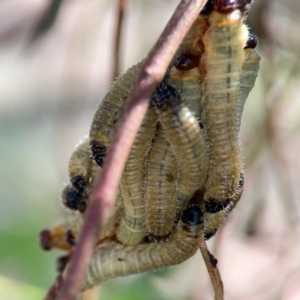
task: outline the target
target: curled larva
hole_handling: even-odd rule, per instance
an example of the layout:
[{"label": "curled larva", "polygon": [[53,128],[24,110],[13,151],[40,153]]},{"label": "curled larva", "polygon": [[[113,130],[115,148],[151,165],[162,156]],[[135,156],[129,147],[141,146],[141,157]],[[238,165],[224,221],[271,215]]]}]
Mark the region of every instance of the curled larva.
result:
[{"label": "curled larva", "polygon": [[242,14],[239,10],[235,10],[227,14],[213,11],[209,18],[210,27],[203,36],[203,40],[205,47],[205,53],[202,58],[201,67],[205,72],[202,83],[203,89],[203,97],[201,98],[202,110],[202,119],[208,142],[209,150],[210,164],[207,181],[205,185],[206,192],[203,199],[207,201],[214,199],[221,202],[225,202],[234,197],[237,192],[240,174],[242,169],[238,136],[236,129],[236,112],[240,94],[240,80],[244,58],[244,49],[248,36],[248,29],[243,23],[243,18]]},{"label": "curled larva", "polygon": [[228,215],[234,208],[240,199],[242,195],[243,191],[244,180],[244,176],[241,172],[240,179],[239,183],[238,190],[234,198],[230,199],[227,203],[221,203],[217,201],[213,200],[205,202],[204,215],[204,237],[206,240],[212,237],[224,223]]},{"label": "curled larva", "polygon": [[202,188],[205,182],[208,168],[208,157],[205,139],[202,133],[197,119],[186,105],[183,104],[177,91],[169,84],[164,82],[159,85],[153,98],[153,104],[157,106],[160,121],[163,127],[165,135],[170,144],[175,155],[178,166],[178,177],[176,198],[178,205],[177,213],[179,214],[187,205],[194,192]]},{"label": "curled larva", "polygon": [[247,48],[243,51],[245,51],[245,60],[243,64],[242,69],[240,85],[240,95],[236,112],[236,118],[237,126],[236,124],[237,131],[239,131],[241,123],[241,119],[244,107],[245,102],[247,98],[255,83],[258,72],[260,67],[259,65],[260,61],[260,57],[255,50],[256,49],[251,48]]},{"label": "curled larva", "polygon": [[165,236],[173,229],[177,210],[177,203],[175,197],[176,189],[177,169],[175,157],[169,143],[164,136],[163,129],[160,124],[157,131],[157,134],[154,140],[146,163],[145,180],[145,221],[148,231],[152,234],[158,236]]},{"label": "curled larva", "polygon": [[101,244],[96,248],[87,272],[85,280],[82,286],[82,290],[90,288],[107,280],[115,278],[144,272],[155,269],[178,264],[186,260],[195,254],[200,245],[203,226],[203,216],[199,206],[190,206],[184,212],[176,228],[173,236],[166,242],[160,243],[142,244],[134,246],[125,246],[116,242],[112,241]]},{"label": "curled larva", "polygon": [[120,184],[124,210],[124,214],[120,221],[120,225],[117,231],[117,237],[120,242],[125,245],[135,245],[141,243],[147,232],[145,224],[144,188],[144,172],[145,158],[150,148],[152,140],[156,130],[156,125],[158,121],[158,117],[156,112],[153,108],[149,108],[133,144],[123,172]]},{"label": "curled larva", "polygon": [[117,79],[113,84],[109,92],[104,97],[93,118],[90,130],[90,140],[92,153],[95,160],[99,165],[101,167],[106,153],[110,146],[112,138],[116,128],[116,124],[120,119],[126,100],[128,97],[137,78],[139,72],[141,68],[142,62],[141,62],[127,70],[127,72]]}]

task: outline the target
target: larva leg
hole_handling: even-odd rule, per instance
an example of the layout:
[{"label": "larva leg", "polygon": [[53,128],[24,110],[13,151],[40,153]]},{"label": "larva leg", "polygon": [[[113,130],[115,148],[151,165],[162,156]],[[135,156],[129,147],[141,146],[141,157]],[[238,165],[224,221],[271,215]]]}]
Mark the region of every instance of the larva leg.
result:
[{"label": "larva leg", "polygon": [[93,121],[91,125],[90,134],[91,149],[95,160],[101,168],[103,160],[107,151],[110,146],[111,140],[116,128],[116,124],[119,120],[123,110],[126,100],[128,97],[136,80],[142,64],[142,62],[131,68],[123,75],[114,82],[109,92],[106,94],[94,116]]},{"label": "larva leg", "polygon": [[135,246],[126,246],[113,242],[103,243],[97,247],[91,261],[85,281],[82,286],[82,290],[90,288],[107,280],[115,278],[144,272],[155,269],[178,264],[186,260],[195,254],[200,245],[200,237],[203,233],[203,216],[199,206],[190,206],[185,210],[179,223],[175,230],[174,234],[168,242],[162,243],[142,244]]},{"label": "larva leg", "polygon": [[236,112],[237,131],[239,131],[241,123],[241,119],[244,107],[245,102],[250,92],[254,86],[259,69],[260,57],[255,50],[256,44],[257,43],[255,38],[253,35],[249,35],[247,43],[245,47],[245,60],[243,64],[242,69],[240,85],[240,95]]},{"label": "larva leg", "polygon": [[179,176],[177,184],[177,192],[176,196],[178,203],[178,213],[180,213],[187,205],[194,192],[202,188],[205,182],[208,168],[208,156],[206,148],[206,143],[197,120],[188,107],[183,104],[178,93],[173,87],[164,82],[159,85],[153,98],[153,102],[156,106],[158,110],[160,121],[164,129],[164,133],[174,152],[178,163],[179,172]]},{"label": "larva leg", "polygon": [[121,219],[120,225],[117,231],[117,237],[122,244],[127,245],[135,245],[140,243],[146,235],[144,198],[144,174],[145,158],[150,148],[156,129],[158,118],[157,114],[153,108],[149,108],[141,127],[136,137],[125,166],[120,183],[124,209],[124,215]]},{"label": "larva leg", "polygon": [[[247,28],[243,23],[243,16],[239,10],[235,10],[228,13],[220,13],[216,11],[212,12],[209,18],[210,27],[203,36],[203,40],[205,47],[205,54],[203,60],[203,65],[206,72],[203,81],[203,89],[204,97],[201,98],[203,112],[202,115],[209,145],[210,166],[208,174],[208,179],[205,186],[206,190],[204,197],[205,201],[213,199],[223,202],[234,197],[237,192],[241,170],[242,170],[238,137],[236,129],[236,111],[238,103],[242,65],[244,61],[244,49],[248,36],[248,32]],[[223,3],[220,1],[216,1],[217,4]]]},{"label": "larva leg", "polygon": [[217,201],[213,200],[205,202],[204,225],[204,237],[206,240],[212,237],[224,223],[228,215],[234,208],[240,199],[242,195],[244,182],[244,177],[241,172],[238,190],[235,197],[228,201],[228,203],[221,203]]},{"label": "larva leg", "polygon": [[154,140],[148,158],[146,165],[145,180],[145,218],[148,231],[152,234],[158,236],[165,236],[173,229],[177,210],[177,205],[175,197],[176,189],[176,185],[177,169],[175,157],[171,148],[163,133],[163,129],[160,125],[157,131],[157,135]]}]

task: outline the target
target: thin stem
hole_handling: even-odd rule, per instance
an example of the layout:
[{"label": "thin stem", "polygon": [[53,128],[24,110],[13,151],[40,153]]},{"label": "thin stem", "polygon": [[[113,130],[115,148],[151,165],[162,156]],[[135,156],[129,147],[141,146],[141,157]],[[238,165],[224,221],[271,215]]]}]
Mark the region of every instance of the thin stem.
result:
[{"label": "thin stem", "polygon": [[69,265],[64,283],[58,297],[59,300],[74,300],[79,292],[82,283],[89,263],[92,256],[95,243],[104,217],[109,209],[114,205],[119,183],[130,149],[147,110],[150,98],[156,87],[163,79],[166,70],[180,43],[190,27],[198,15],[206,0],[182,0],[178,6],[144,65],[126,105],[120,123],[114,136],[110,150],[106,158],[101,175],[92,192],[85,220],[78,243]]},{"label": "thin stem", "polygon": [[217,266],[217,261],[214,257],[209,251],[205,242],[203,238],[203,240],[201,244],[200,250],[203,258],[210,277],[210,278],[213,288],[215,296],[215,300],[224,300],[223,289],[223,285],[220,273]]},{"label": "thin stem", "polygon": [[124,20],[126,16],[128,10],[129,4],[129,0],[119,0],[118,5],[118,15],[116,28],[115,35],[114,46],[113,67],[113,75],[112,81],[114,81],[116,77],[120,76],[120,71],[121,51],[121,46],[120,48],[122,36],[122,31],[124,23]]}]

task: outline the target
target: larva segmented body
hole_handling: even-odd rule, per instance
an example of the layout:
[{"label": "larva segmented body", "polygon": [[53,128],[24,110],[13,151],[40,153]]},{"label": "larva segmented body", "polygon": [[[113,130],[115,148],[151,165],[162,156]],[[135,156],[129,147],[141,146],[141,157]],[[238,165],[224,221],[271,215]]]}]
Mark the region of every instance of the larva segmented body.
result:
[{"label": "larva segmented body", "polygon": [[[126,100],[128,97],[136,80],[142,64],[144,62],[141,62],[136,65],[132,67],[123,75],[115,81],[109,91],[104,97],[93,118],[90,131],[90,137],[91,145],[96,142],[97,143],[98,151],[103,151],[103,156],[110,147],[111,141],[116,128],[116,124],[119,120],[122,113]],[[102,162],[100,158],[100,167]]]},{"label": "larva segmented body", "polygon": [[239,131],[241,123],[241,119],[244,107],[245,102],[250,92],[254,86],[258,72],[260,67],[259,62],[260,64],[260,57],[255,50],[255,49],[248,48],[244,50],[245,52],[245,60],[243,64],[242,69],[240,84],[240,96],[236,112],[236,118],[237,126],[236,124],[237,131]]},{"label": "larva segmented body", "polygon": [[142,124],[136,137],[127,160],[120,183],[124,209],[124,215],[121,219],[120,225],[117,231],[117,237],[122,244],[127,245],[135,245],[141,243],[147,232],[145,224],[144,188],[144,176],[145,158],[150,148],[152,140],[155,134],[156,126],[158,119],[156,111],[152,108],[149,108]]},{"label": "larva segmented body", "polygon": [[224,223],[228,215],[234,208],[240,199],[242,195],[243,191],[244,180],[244,176],[241,172],[240,179],[238,188],[238,192],[236,193],[235,197],[230,200],[226,203],[221,203],[217,201],[213,200],[209,201],[210,202],[205,202],[204,225],[204,236],[206,240],[213,236]]},{"label": "larva segmented body", "polygon": [[228,14],[223,14],[213,11],[209,17],[210,27],[203,36],[203,40],[205,47],[205,54],[203,58],[203,65],[206,72],[203,81],[203,90],[205,97],[203,97],[201,102],[203,111],[202,115],[209,145],[210,159],[210,166],[208,174],[208,179],[205,186],[206,190],[204,197],[205,201],[209,201],[209,199],[218,199],[218,201],[223,202],[234,197],[238,187],[240,174],[242,169],[241,162],[238,135],[236,131],[236,112],[237,104],[239,99],[240,79],[244,57],[244,46],[248,37],[248,32],[247,28],[243,23],[243,16],[239,10],[235,10]]},{"label": "larva segmented body", "polygon": [[173,229],[177,210],[177,205],[175,197],[176,190],[177,168],[174,154],[169,144],[164,135],[162,126],[160,125],[157,131],[157,135],[154,140],[146,163],[145,182],[145,221],[148,231],[152,234],[158,236],[165,236]]},{"label": "larva segmented body", "polygon": [[195,254],[200,245],[203,226],[203,216],[201,210],[196,206],[191,206],[185,210],[181,219],[175,230],[174,234],[167,242],[161,243],[142,244],[134,246],[126,246],[113,242],[103,243],[96,248],[89,267],[82,289],[83,290],[90,288],[105,281],[110,279],[144,272],[162,267],[178,264],[186,260]]},{"label": "larva segmented body", "polygon": [[208,157],[205,140],[200,128],[198,121],[188,107],[183,104],[177,91],[171,86],[163,82],[157,89],[153,100],[158,109],[159,118],[164,130],[164,133],[172,148],[176,157],[179,175],[177,185],[177,191],[176,195],[178,206],[177,213],[179,214],[187,205],[194,192],[202,188],[205,182],[208,168]]},{"label": "larva segmented body", "polygon": [[200,72],[198,67],[199,61],[199,57],[198,59],[197,67],[192,68],[188,70],[181,70],[175,67],[172,67],[169,74],[170,84],[176,88],[180,93],[183,97],[183,101],[187,106],[193,113],[195,117],[200,118],[201,110],[201,105],[200,100],[202,95],[200,83]]}]

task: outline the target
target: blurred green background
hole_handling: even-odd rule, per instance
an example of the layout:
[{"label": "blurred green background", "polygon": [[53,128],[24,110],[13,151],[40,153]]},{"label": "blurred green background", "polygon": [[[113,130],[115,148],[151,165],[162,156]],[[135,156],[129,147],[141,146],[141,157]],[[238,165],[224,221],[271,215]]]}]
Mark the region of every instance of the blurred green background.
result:
[{"label": "blurred green background", "polygon": [[[54,25],[37,39],[33,40],[34,33],[50,4],[49,0],[1,0],[0,5],[0,177],[0,299],[42,299],[55,278],[55,258],[60,255],[58,251],[44,252],[38,246],[38,234],[40,230],[57,222],[65,215],[59,198],[60,192],[67,177],[67,162],[76,144],[88,131],[95,110],[110,84],[112,76],[112,54],[116,17],[117,1],[99,0],[66,0],[62,2]],[[256,85],[246,103],[241,132],[245,173],[245,187],[242,199],[218,235],[207,244],[218,259],[225,288],[226,300],[250,299],[293,300],[300,299],[300,234],[299,230],[300,120],[300,4],[298,0],[255,0],[248,21],[251,31],[256,33],[259,39],[258,51],[262,58],[261,69]],[[210,285],[201,256],[197,255],[180,266],[128,278],[114,280],[104,284],[100,292],[102,300],[124,299],[141,300],[213,299]],[[122,47],[122,72],[145,56],[154,44],[178,3],[173,0],[136,1],[131,1],[123,32]],[[101,299],[96,292],[83,299]]]}]

